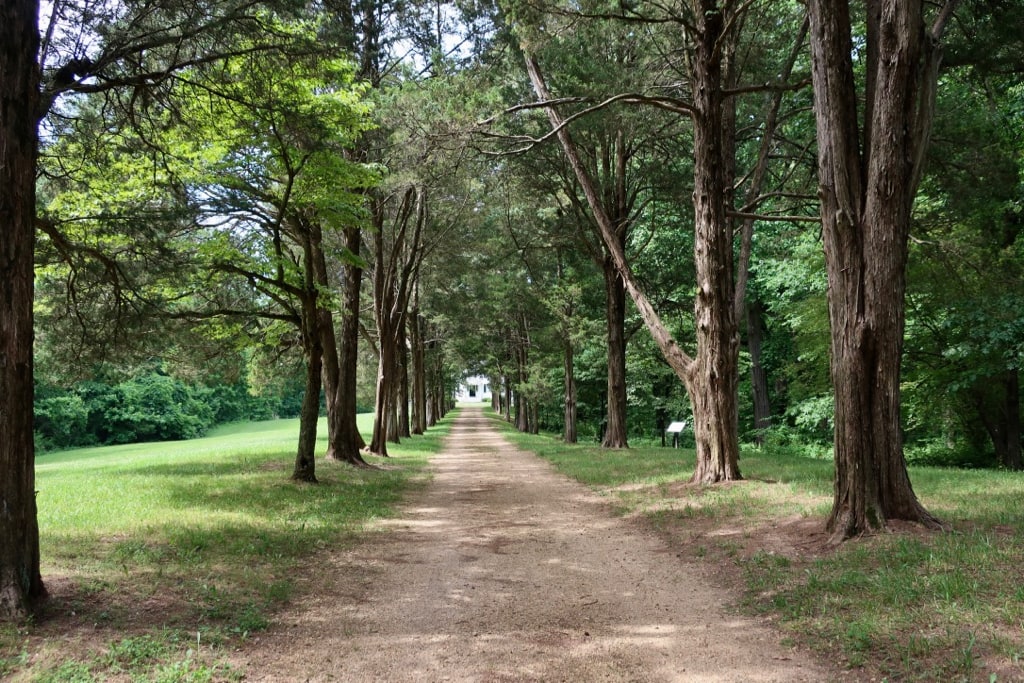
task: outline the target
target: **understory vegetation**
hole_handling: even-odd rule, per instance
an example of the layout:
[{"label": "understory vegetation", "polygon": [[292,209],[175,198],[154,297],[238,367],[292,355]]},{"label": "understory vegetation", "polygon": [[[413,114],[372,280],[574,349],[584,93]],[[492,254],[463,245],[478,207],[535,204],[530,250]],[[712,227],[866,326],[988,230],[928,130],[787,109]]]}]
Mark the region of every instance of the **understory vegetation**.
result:
[{"label": "understory vegetation", "polygon": [[55,385],[37,385],[35,403],[35,442],[38,453],[87,446],[192,439],[203,435],[213,426],[245,420],[261,420],[298,417],[303,388],[300,382],[294,381],[257,396],[243,379],[233,384],[192,384],[158,371],[142,371],[129,378],[116,382],[80,381],[67,388]]},{"label": "understory vegetation", "polygon": [[[312,486],[288,480],[298,427],[297,419],[233,424],[215,429],[205,438],[182,442],[79,449],[40,457],[37,464],[43,565],[52,599],[33,623],[0,627],[0,680],[62,682],[120,679],[136,681],[201,681],[242,679],[225,662],[227,647],[269,627],[279,609],[311,588],[312,559],[329,547],[333,552],[372,532],[373,521],[389,516],[402,493],[424,481],[423,466],[448,431],[449,421],[442,421],[427,434],[394,446],[386,468],[360,469],[327,460],[319,464],[319,485]],[[361,432],[371,429],[368,415],[360,422]]]},{"label": "understory vegetation", "polygon": [[1024,654],[1024,480],[1020,473],[917,466],[910,469],[916,492],[949,528],[935,533],[909,524],[833,548],[825,543],[824,522],[831,504],[833,463],[770,447],[745,446],[743,453],[744,481],[725,486],[688,485],[695,453],[687,448],[636,447],[626,450],[601,449],[596,445],[567,445],[549,436],[517,433],[496,417],[514,443],[552,462],[559,470],[598,491],[621,515],[638,517],[676,548],[682,561],[706,563],[729,588],[737,588],[737,608],[770,617],[783,630],[790,645],[809,648],[877,681],[1019,681]]}]

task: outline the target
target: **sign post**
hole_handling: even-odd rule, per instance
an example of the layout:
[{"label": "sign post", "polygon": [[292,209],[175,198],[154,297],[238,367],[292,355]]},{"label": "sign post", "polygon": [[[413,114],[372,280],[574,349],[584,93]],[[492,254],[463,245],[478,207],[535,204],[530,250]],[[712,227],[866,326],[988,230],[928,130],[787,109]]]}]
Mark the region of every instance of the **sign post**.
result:
[{"label": "sign post", "polygon": [[672,436],[672,448],[678,448],[680,435],[686,427],[686,421],[678,421],[676,422],[672,422],[666,430],[666,434]]}]

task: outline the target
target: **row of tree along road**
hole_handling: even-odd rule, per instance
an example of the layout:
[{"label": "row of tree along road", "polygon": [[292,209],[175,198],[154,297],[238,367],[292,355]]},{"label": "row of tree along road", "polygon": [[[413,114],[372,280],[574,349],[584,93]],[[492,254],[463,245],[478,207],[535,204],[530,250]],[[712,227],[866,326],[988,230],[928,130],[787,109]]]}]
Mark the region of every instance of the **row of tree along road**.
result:
[{"label": "row of tree along road", "polygon": [[[826,524],[836,542],[882,527],[892,518],[942,526],[916,499],[907,472],[903,435],[957,447],[985,440],[1002,466],[1020,468],[1021,252],[1021,67],[1016,3],[969,1],[679,1],[279,2],[140,0],[112,3],[71,0],[40,8],[38,0],[16,0],[0,14],[0,341],[0,616],[19,619],[44,597],[34,493],[33,376],[53,386],[152,368],[191,378],[300,377],[304,395],[293,478],[315,483],[317,422],[324,406],[329,434],[328,457],[365,467],[365,452],[386,456],[388,442],[422,433],[444,413],[462,369],[490,377],[497,406],[524,431],[556,426],[568,442],[592,433],[608,448],[627,448],[632,426],[691,417],[699,485],[740,479],[740,441],[787,433],[831,439],[836,464],[834,508]],[[356,409],[371,396],[376,416],[369,444],[356,429]]]}]

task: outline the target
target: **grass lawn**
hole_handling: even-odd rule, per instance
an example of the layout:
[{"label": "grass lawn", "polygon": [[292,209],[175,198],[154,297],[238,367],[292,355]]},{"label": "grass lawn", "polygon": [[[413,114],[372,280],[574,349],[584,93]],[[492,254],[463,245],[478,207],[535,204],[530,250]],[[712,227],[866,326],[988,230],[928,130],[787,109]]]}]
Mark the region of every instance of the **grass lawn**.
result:
[{"label": "grass lawn", "polygon": [[[404,492],[425,480],[424,466],[448,431],[454,413],[426,435],[388,446],[392,459],[370,458],[381,469],[358,469],[320,459],[317,463],[318,486],[290,482],[298,435],[298,420],[247,423],[225,426],[198,440],[71,450],[38,457],[36,463],[43,578],[52,596],[36,623],[0,627],[0,679],[19,681],[88,681],[109,679],[159,682],[229,680],[241,676],[221,663],[219,653],[233,641],[268,627],[278,609],[292,598],[319,551],[340,548],[368,530],[374,520],[389,516]],[[371,429],[369,414],[359,424],[365,436]],[[325,451],[326,438],[323,430],[317,452]]]},{"label": "grass lawn", "polygon": [[594,445],[568,446],[549,436],[520,435],[494,416],[517,444],[551,461],[560,470],[601,492],[621,514],[640,517],[678,549],[683,560],[715,564],[715,574],[737,594],[737,608],[768,616],[783,629],[789,642],[818,651],[823,658],[842,663],[856,680],[895,681],[1024,681],[1024,473],[911,467],[911,480],[923,504],[951,527],[947,532],[929,532],[908,524],[894,525],[894,532],[853,540],[833,549],[825,543],[824,522],[832,504],[832,462],[748,447],[743,453],[740,468],[747,481],[717,486],[694,486],[686,483],[693,471],[694,451],[651,447],[609,452]]}]

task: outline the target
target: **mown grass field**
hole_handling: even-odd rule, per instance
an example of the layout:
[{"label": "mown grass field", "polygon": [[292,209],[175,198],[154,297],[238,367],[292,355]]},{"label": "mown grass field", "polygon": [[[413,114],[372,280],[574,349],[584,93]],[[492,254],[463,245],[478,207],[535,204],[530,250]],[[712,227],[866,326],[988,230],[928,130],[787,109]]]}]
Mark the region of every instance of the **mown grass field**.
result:
[{"label": "mown grass field", "polygon": [[[115,680],[159,682],[229,680],[242,676],[223,663],[224,648],[267,627],[300,587],[299,577],[310,574],[318,552],[342,547],[370,529],[374,520],[389,516],[405,491],[425,480],[424,466],[449,429],[451,416],[425,435],[389,447],[392,459],[369,458],[381,469],[358,469],[321,459],[317,461],[318,486],[290,482],[299,426],[296,420],[238,424],[220,428],[198,440],[74,450],[37,457],[37,481],[43,576],[52,597],[36,623],[0,627],[0,680],[52,682]],[[368,435],[371,416],[362,416],[361,430]],[[317,452],[327,446],[323,435]]]},{"label": "mown grass field", "polygon": [[832,502],[832,462],[748,447],[742,454],[741,467],[745,482],[713,487],[688,486],[693,469],[693,450],[645,447],[613,452],[590,445],[567,446],[551,436],[520,435],[495,417],[517,444],[551,461],[558,469],[602,493],[621,514],[640,517],[676,547],[685,561],[716,563],[716,573],[736,594],[736,608],[770,617],[794,644],[816,650],[823,658],[840,662],[855,680],[896,681],[1024,681],[1024,473],[912,467],[912,484],[925,505],[951,527],[947,532],[928,532],[910,525],[898,525],[895,532],[849,541],[837,548],[828,547],[822,530]]}]

